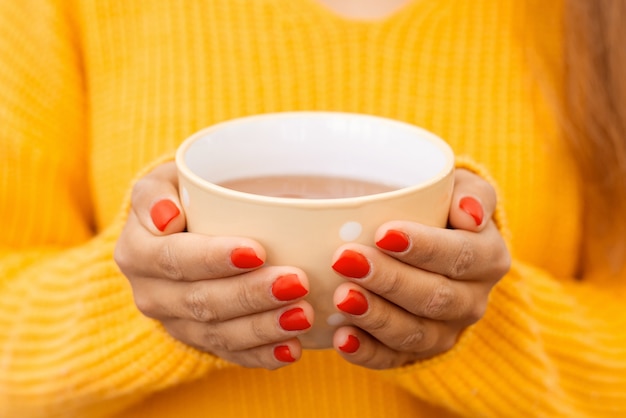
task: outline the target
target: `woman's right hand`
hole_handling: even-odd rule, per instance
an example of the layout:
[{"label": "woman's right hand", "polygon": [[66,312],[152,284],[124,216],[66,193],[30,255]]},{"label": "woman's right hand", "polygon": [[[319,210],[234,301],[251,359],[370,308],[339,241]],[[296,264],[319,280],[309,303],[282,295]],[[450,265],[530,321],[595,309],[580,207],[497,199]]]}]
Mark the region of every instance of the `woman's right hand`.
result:
[{"label": "woman's right hand", "polygon": [[158,320],[173,337],[188,345],[243,366],[275,369],[300,359],[302,349],[297,336],[307,331],[313,322],[313,310],[310,304],[302,299],[308,291],[308,282],[304,272],[294,267],[276,266],[264,266],[265,252],[262,246],[254,240],[238,237],[215,237],[185,232],[186,222],[178,197],[177,171],[174,163],[166,163],[159,166],[136,183],[132,193],[132,208],[115,250],[115,261],[132,286],[136,306],[144,315]]}]

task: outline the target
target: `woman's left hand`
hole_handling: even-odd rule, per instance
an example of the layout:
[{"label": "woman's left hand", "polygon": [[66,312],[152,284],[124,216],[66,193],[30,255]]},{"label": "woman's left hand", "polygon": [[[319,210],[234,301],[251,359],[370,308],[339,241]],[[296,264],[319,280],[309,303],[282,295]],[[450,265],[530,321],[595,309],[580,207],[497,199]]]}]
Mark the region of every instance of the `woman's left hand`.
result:
[{"label": "woman's left hand", "polygon": [[412,222],[398,221],[386,223],[379,228],[376,237],[377,248],[356,244],[346,244],[337,250],[332,267],[348,280],[335,290],[334,302],[352,324],[339,328],[334,334],[334,346],[345,359],[352,363],[374,369],[383,369],[401,366],[445,352],[453,347],[464,329],[481,319],[485,312],[491,289],[510,269],[510,256],[504,241],[492,218],[496,205],[496,192],[484,179],[464,169],[457,169],[449,219],[449,229],[430,227]]}]

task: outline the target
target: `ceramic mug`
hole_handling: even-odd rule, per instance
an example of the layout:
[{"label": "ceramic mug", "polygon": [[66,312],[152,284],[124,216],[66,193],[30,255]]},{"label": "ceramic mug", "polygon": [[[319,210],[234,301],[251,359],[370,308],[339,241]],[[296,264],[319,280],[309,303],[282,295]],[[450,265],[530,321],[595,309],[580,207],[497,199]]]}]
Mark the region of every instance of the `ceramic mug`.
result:
[{"label": "ceramic mug", "polygon": [[[407,220],[440,227],[446,226],[453,186],[454,155],[447,143],[432,133],[411,124],[371,115],[335,112],[284,112],[238,118],[211,126],[194,134],[182,143],[176,154],[180,195],[190,231],[217,236],[243,236],[255,239],[263,245],[267,254],[266,264],[297,266],[307,274],[310,290],[306,298],[315,309],[315,320],[310,331],[298,337],[304,348],[331,348],[333,331],[347,321],[333,303],[333,291],[345,280],[331,269],[333,252],[342,244],[351,241],[373,246],[375,231],[382,223],[393,220]],[[242,191],[223,186],[229,182],[241,180],[246,183],[256,179],[271,179],[276,186],[281,180],[298,179],[301,189],[308,180],[339,182],[347,180],[382,186],[382,190],[370,192],[353,187],[350,194],[335,190],[333,195],[309,195],[310,190],[281,190],[277,193]]]}]

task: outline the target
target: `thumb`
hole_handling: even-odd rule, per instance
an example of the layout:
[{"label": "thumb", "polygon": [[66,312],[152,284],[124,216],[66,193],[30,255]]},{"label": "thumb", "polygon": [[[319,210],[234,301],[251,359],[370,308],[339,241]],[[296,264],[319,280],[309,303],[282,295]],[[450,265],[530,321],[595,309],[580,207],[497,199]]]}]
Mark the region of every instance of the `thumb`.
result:
[{"label": "thumb", "polygon": [[178,195],[178,182],[176,166],[174,162],[168,162],[158,166],[136,182],[133,188],[131,200],[132,209],[143,226],[152,233],[156,235],[167,235],[185,230],[186,221]]},{"label": "thumb", "polygon": [[497,199],[495,190],[492,185],[478,175],[465,169],[457,169],[455,172],[455,182],[449,214],[449,224],[451,228],[477,232],[483,230],[493,216],[496,207]]}]

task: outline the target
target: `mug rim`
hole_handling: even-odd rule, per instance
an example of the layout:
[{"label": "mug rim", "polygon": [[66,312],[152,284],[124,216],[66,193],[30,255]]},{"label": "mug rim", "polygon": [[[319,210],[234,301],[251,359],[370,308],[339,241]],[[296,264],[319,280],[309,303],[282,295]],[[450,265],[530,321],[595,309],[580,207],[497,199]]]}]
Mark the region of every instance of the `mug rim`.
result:
[{"label": "mug rim", "polygon": [[[313,208],[331,207],[336,208],[359,205],[374,200],[379,201],[392,199],[421,190],[429,188],[439,182],[453,171],[455,164],[454,154],[449,144],[432,132],[413,124],[398,120],[375,115],[350,112],[328,111],[287,111],[258,114],[228,119],[206,127],[195,132],[184,140],[176,149],[175,160],[179,176],[183,176],[197,187],[209,190],[221,196],[257,204],[294,207]],[[281,197],[250,193],[227,188],[203,178],[191,170],[186,161],[186,154],[191,145],[205,135],[228,126],[258,119],[301,117],[325,117],[328,116],[344,116],[352,118],[360,118],[380,120],[388,124],[397,124],[414,131],[437,147],[444,154],[444,165],[438,173],[424,181],[385,192],[348,197],[332,198]]]}]

